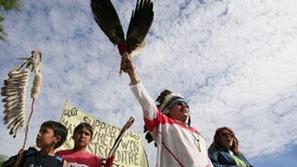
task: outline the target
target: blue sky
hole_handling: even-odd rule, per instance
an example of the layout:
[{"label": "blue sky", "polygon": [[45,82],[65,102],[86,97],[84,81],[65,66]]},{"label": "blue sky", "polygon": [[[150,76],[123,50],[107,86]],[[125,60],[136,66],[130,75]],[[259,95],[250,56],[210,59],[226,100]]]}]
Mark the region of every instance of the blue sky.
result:
[{"label": "blue sky", "polygon": [[282,166],[287,167],[295,167],[297,163],[297,158],[296,160],[297,154],[297,147],[295,144],[294,146],[290,145],[290,146],[286,148],[286,149],[279,153],[276,153],[253,158],[252,160],[255,166],[259,166],[260,167],[264,166],[274,167],[278,167]]},{"label": "blue sky", "polygon": [[[166,88],[180,93],[189,100],[193,126],[199,129],[206,139],[208,145],[211,144],[215,129],[222,126],[229,126],[234,130],[240,141],[240,148],[247,158],[257,166],[270,167],[274,166],[291,167],[296,163],[297,125],[297,59],[296,55],[297,31],[297,1],[287,0],[262,1],[256,0],[247,1],[243,0],[234,1],[226,0],[163,0],[154,2],[155,17],[150,31],[145,41],[146,45],[141,54],[135,57],[134,61],[142,81],[153,97],[157,97],[158,93]],[[87,0],[50,0],[46,1],[30,0],[22,0],[22,10],[9,12],[3,25],[8,35],[6,42],[0,42],[0,80],[6,79],[8,71],[14,68],[20,63],[16,58],[29,56],[32,49],[37,48],[41,50],[43,54],[42,71],[44,78],[40,96],[37,101],[36,108],[30,127],[30,136],[28,145],[34,145],[36,133],[41,123],[49,119],[59,120],[66,99],[98,118],[105,120],[120,127],[131,115],[135,117],[136,121],[131,130],[135,132],[141,132],[143,127],[142,114],[138,105],[129,88],[127,76],[118,74],[120,59],[118,52],[95,23]],[[1,142],[0,153],[12,155],[20,148],[23,140],[23,131],[14,139],[9,135],[2,120],[0,124]],[[135,1],[112,0],[126,32],[132,9],[135,5]],[[154,149],[152,145],[145,144],[149,159],[152,163],[155,158]]]}]

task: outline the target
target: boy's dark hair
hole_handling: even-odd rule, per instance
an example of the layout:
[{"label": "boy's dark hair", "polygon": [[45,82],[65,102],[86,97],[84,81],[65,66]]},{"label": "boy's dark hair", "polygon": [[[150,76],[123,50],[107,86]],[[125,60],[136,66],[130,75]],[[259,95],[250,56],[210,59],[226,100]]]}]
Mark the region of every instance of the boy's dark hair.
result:
[{"label": "boy's dark hair", "polygon": [[91,139],[93,136],[93,129],[91,125],[85,122],[80,123],[79,126],[78,124],[74,130],[73,135],[80,130],[85,128],[86,129],[91,133]]},{"label": "boy's dark hair", "polygon": [[54,121],[47,121],[45,122],[40,126],[43,127],[54,129],[53,130],[55,136],[60,136],[60,141],[56,144],[54,148],[57,148],[61,146],[65,141],[67,137],[68,132],[66,127],[62,124],[58,122]]}]

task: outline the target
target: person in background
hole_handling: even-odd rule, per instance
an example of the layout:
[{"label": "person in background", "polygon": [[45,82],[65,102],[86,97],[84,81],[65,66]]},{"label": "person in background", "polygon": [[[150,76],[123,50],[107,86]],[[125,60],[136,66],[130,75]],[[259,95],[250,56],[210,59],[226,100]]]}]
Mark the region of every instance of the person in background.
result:
[{"label": "person in background", "polygon": [[157,160],[156,167],[212,167],[212,164],[208,156],[206,144],[204,139],[196,129],[190,126],[190,115],[188,103],[185,98],[178,94],[165,89],[157,99],[158,104],[156,105],[140,81],[130,58],[126,55],[122,55],[121,70],[128,74],[130,81],[131,90],[137,99],[141,107],[142,107],[145,124],[145,129],[149,131],[146,137],[149,141],[154,140],[157,147]]},{"label": "person in background", "polygon": [[104,166],[107,167],[111,167],[113,162],[114,156],[108,158],[104,164],[101,164],[101,158],[96,155],[87,151],[87,147],[91,142],[93,135],[93,130],[92,126],[87,123],[83,122],[76,126],[72,137],[74,141],[74,148],[69,150],[62,150],[57,152],[56,155],[57,155],[63,158],[67,161],[68,167],[86,167],[84,166],[93,167],[100,167]]},{"label": "person in background", "polygon": [[252,165],[250,164],[239,150],[239,142],[231,128],[226,127],[222,127],[217,129],[214,136],[214,140],[208,150],[209,156],[214,166],[215,167],[252,167]]},{"label": "person in background", "polygon": [[[67,163],[61,157],[57,156],[55,156],[55,149],[56,149],[62,145],[65,141],[67,137],[67,130],[65,126],[58,122],[52,121],[45,121],[41,126],[38,134],[36,140],[36,144],[39,149],[40,147],[40,150],[34,149],[36,148],[31,147],[27,150],[24,151],[23,154],[19,167],[66,167]],[[2,167],[14,167],[18,157],[17,155],[10,157],[7,161],[2,164]]]}]

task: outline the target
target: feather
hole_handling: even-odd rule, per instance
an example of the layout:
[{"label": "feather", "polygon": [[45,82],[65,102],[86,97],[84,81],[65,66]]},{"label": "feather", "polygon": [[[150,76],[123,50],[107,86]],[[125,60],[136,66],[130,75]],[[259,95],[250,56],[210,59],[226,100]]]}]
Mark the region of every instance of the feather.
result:
[{"label": "feather", "polygon": [[20,89],[18,87],[11,85],[9,85],[3,84],[6,85],[1,88],[1,92],[4,92],[2,93],[9,91],[17,91]]},{"label": "feather", "polygon": [[2,112],[6,114],[12,111],[13,109],[18,108],[24,106],[24,102],[21,100],[18,101],[13,101],[15,102],[8,104],[10,103],[6,103],[7,108],[6,106],[4,110],[4,111]]},{"label": "feather", "polygon": [[19,87],[24,86],[27,80],[28,76],[26,77],[21,77],[13,79],[9,79],[4,81],[4,85],[10,87],[8,88]]},{"label": "feather", "polygon": [[20,128],[24,125],[24,121],[22,121],[17,125],[15,125],[14,132],[14,133],[12,134],[14,139],[16,136],[16,134]]},{"label": "feather", "polygon": [[19,98],[11,97],[6,97],[2,99],[2,101],[4,104],[13,102],[17,102],[15,101],[19,102]]},{"label": "feather", "polygon": [[24,121],[24,115],[23,114],[19,114],[18,116],[12,119],[13,120],[9,122],[7,128],[11,130],[14,129],[15,125],[18,125],[16,124],[20,123]]},{"label": "feather", "polygon": [[17,101],[17,100],[9,103],[5,103],[4,108],[5,106],[4,113],[11,112],[9,111],[17,107],[24,105],[22,101]]},{"label": "feather", "polygon": [[9,78],[10,77],[11,79],[11,77],[15,77],[25,75],[29,75],[28,71],[26,70],[19,70],[15,69],[11,71],[8,73]]},{"label": "feather", "polygon": [[27,69],[23,69],[19,70],[15,69],[8,73],[8,79],[4,80],[4,85],[1,89],[1,96],[3,96],[2,102],[3,102],[4,109],[3,114],[4,112],[4,119],[3,117],[4,122],[7,126],[7,129],[9,129],[11,133],[11,134],[15,136],[17,132],[16,129],[18,129],[24,125],[22,122],[24,122],[25,118],[25,93],[27,89],[26,89],[29,79],[29,72]]},{"label": "feather", "polygon": [[5,115],[3,119],[8,121],[9,123],[9,120],[13,119],[13,118],[18,116],[19,113],[16,111],[20,110],[20,107],[18,106],[15,107],[10,110],[6,110],[5,113],[4,111]]},{"label": "feather", "polygon": [[28,78],[28,75],[24,75],[22,76],[10,78],[6,80],[5,81],[6,84],[15,84],[17,82],[21,82],[27,79],[25,78]]},{"label": "feather", "polygon": [[149,0],[137,0],[136,8],[135,9],[132,13],[132,14],[129,25],[127,34],[126,41],[128,45],[128,50],[130,54],[134,51],[139,48],[142,48],[144,45],[144,40],[151,26],[153,19],[154,15],[153,10],[153,3]]},{"label": "feather", "polygon": [[17,68],[17,70],[21,70],[25,65],[27,68],[28,64],[31,64],[30,59],[31,58],[18,58],[19,60],[23,60],[22,64]]},{"label": "feather", "polygon": [[19,99],[19,97],[18,96],[22,94],[18,93],[17,95],[13,96],[7,96],[1,100],[3,101],[1,102],[7,103],[13,101],[18,101]]},{"label": "feather", "polygon": [[24,120],[22,116],[19,117],[14,120],[14,121],[9,124],[9,128],[7,129],[10,129],[9,133],[11,136],[12,134],[15,139],[16,135],[16,134],[19,128],[24,126]]},{"label": "feather", "polygon": [[[1,91],[1,95],[4,96],[13,96],[18,94],[18,92],[12,89],[5,89],[7,90]],[[17,90],[17,89],[16,88],[16,90]]]},{"label": "feather", "polygon": [[116,11],[110,0],[91,0],[91,7],[94,17],[95,21],[113,44],[116,45],[121,42],[125,41],[124,36],[124,34],[120,20]]},{"label": "feather", "polygon": [[131,16],[127,34],[125,39],[122,27],[118,16],[115,9],[110,0],[91,0],[91,7],[93,12],[94,18],[96,22],[112,43],[118,46],[119,51],[121,55],[127,55],[132,58],[136,53],[139,50],[144,47],[144,40],[151,26],[153,19],[154,15],[153,10],[153,4],[151,0],[137,0],[136,7],[132,12],[132,16]]},{"label": "feather", "polygon": [[41,52],[38,50],[32,50],[30,58],[19,58],[24,61],[19,67],[14,69],[8,73],[8,79],[4,80],[3,88],[2,86],[1,91],[1,96],[3,96],[2,102],[4,107],[4,112],[3,110],[4,115],[3,119],[5,124],[7,125],[7,129],[9,130],[9,134],[13,135],[15,137],[19,129],[24,126],[25,118],[25,110],[26,94],[29,77],[30,72],[34,72],[35,76],[33,86],[31,90],[33,100],[31,108],[32,108],[30,115],[28,119],[28,122],[26,126],[25,139],[23,147],[24,148],[26,141],[28,129],[28,125],[33,111],[33,107],[34,101],[38,95],[40,90],[42,77],[40,67],[42,56]]},{"label": "feather", "polygon": [[4,83],[4,87],[1,88],[4,88],[0,90],[2,90],[2,92],[14,91],[18,91],[24,89],[26,89],[26,84],[20,85],[15,84],[5,85]]},{"label": "feather", "polygon": [[18,105],[19,104],[18,101],[13,101],[11,102],[5,103],[4,106],[5,110],[9,110],[14,107]]},{"label": "feather", "polygon": [[5,123],[6,124],[10,122],[12,122],[12,120],[13,120],[17,117],[21,116],[24,120],[24,112],[23,114],[24,110],[22,106],[15,106],[17,107],[13,108],[10,110],[9,111],[7,110],[3,113],[5,113],[5,115],[3,119]]}]

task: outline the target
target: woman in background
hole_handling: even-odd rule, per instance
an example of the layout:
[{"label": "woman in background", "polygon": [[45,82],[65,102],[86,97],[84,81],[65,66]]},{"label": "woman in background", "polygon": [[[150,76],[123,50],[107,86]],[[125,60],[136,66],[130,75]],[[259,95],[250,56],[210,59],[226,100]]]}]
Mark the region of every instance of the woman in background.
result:
[{"label": "woman in background", "polygon": [[208,150],[208,153],[214,167],[252,167],[252,165],[250,164],[239,150],[239,142],[231,128],[225,127],[221,127],[216,130],[213,143],[211,145]]}]

